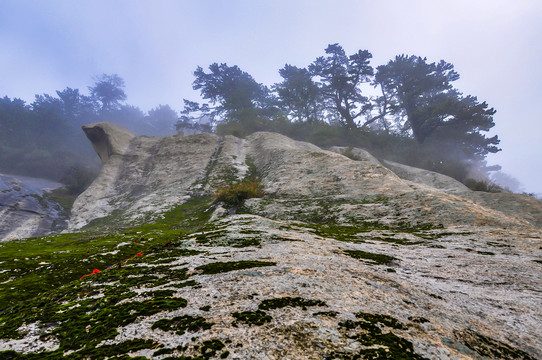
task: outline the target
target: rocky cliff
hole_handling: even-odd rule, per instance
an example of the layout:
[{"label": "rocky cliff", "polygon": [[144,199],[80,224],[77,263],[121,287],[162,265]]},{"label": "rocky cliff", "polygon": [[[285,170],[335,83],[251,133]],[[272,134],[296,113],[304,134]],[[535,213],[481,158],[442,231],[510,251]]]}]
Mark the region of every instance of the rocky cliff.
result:
[{"label": "rocky cliff", "polygon": [[228,136],[221,138],[211,134],[158,138],[148,137],[135,137],[119,127],[102,123],[84,127],[86,132],[104,163],[100,176],[75,202],[68,229],[77,230],[99,219],[110,225],[132,225],[154,219],[193,196],[211,193],[219,187],[245,177],[250,172],[261,178],[267,197],[246,203],[250,211],[273,219],[298,220],[314,215],[324,219],[341,217],[341,222],[376,221],[390,225],[404,223],[411,225],[428,224],[443,226],[462,225],[490,225],[529,228],[542,226],[541,202],[531,197],[508,193],[490,193],[474,192],[453,179],[443,175],[390,162],[381,163],[363,149],[354,149],[352,159],[340,154],[346,149],[336,147],[327,151],[308,143],[295,141],[275,133],[256,133],[245,139]]},{"label": "rocky cliff", "polygon": [[0,242],[40,235],[63,230],[67,226],[68,215],[66,211],[58,204],[46,196],[46,192],[63,185],[61,184],[45,180],[19,176],[13,176],[0,174]]},{"label": "rocky cliff", "polygon": [[[0,333],[0,349],[11,356],[30,356],[36,352],[55,357],[141,356],[154,359],[197,359],[216,358],[249,359],[542,359],[542,311],[542,202],[524,195],[474,192],[447,176],[376,159],[362,149],[333,148],[326,150],[273,133],[256,133],[244,139],[205,134],[159,138],[135,137],[116,126],[101,123],[84,127],[104,165],[93,184],[75,201],[68,230],[88,235],[64,235],[58,238],[86,244],[97,240],[112,266],[123,248],[143,249],[139,257],[56,290],[43,300],[47,314],[31,302],[22,317],[0,312],[6,330]],[[219,187],[248,178],[260,179],[265,194],[236,206],[213,202],[210,195]],[[95,254],[88,260],[97,263],[104,255]]]}]

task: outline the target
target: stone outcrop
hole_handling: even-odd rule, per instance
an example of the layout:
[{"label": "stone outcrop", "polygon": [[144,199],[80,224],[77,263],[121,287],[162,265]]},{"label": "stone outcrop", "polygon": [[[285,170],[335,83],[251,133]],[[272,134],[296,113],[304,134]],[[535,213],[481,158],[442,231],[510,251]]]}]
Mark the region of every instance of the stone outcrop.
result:
[{"label": "stone outcrop", "polygon": [[5,175],[0,174],[0,242],[46,234],[52,232],[59,231],[65,228],[68,220],[68,215],[64,209],[57,203],[48,198],[45,190],[50,190],[63,185],[56,183],[40,179]]},{"label": "stone outcrop", "polygon": [[100,158],[103,164],[107,162],[112,155],[122,155],[126,152],[131,141],[135,136],[132,132],[116,124],[108,122],[102,122],[83,126],[82,128],[88,138],[91,142],[93,147]]},{"label": "stone outcrop", "polygon": [[[108,224],[114,215],[115,225],[130,225],[152,220],[196,194],[210,194],[226,183],[243,179],[250,170],[260,177],[269,199],[248,202],[252,212],[272,218],[293,219],[301,212],[326,213],[325,217],[348,216],[351,220],[374,219],[386,223],[408,223],[412,225],[426,223],[444,225],[484,225],[526,227],[541,226],[541,202],[529,197],[510,193],[492,194],[471,191],[462,184],[447,176],[390,162],[381,163],[367,152],[360,149],[349,149],[355,153],[352,159],[340,154],[346,148],[332,148],[330,152],[311,144],[292,140],[277,133],[256,133],[244,139],[227,136],[223,138],[210,134],[185,136],[179,135],[162,138],[131,137],[107,123],[91,125],[85,132],[104,135],[88,135],[103,160],[107,158],[98,178],[75,202],[68,230],[75,230],[101,218]],[[114,134],[119,134],[120,140],[116,140]]]},{"label": "stone outcrop", "polygon": [[[174,357],[248,359],[443,359],[447,360],[484,359],[542,359],[542,337],[540,332],[542,295],[542,202],[527,196],[508,193],[481,193],[472,191],[447,176],[390,162],[381,162],[362,149],[335,147],[327,150],[274,133],[255,133],[243,139],[205,134],[161,138],[124,136],[119,147],[109,124],[94,124],[89,139],[100,143],[94,146],[104,162],[99,178],[75,201],[69,227],[71,231],[92,231],[89,239],[101,236],[120,241],[118,247],[155,241],[140,261],[71,285],[76,295],[66,292],[58,295],[51,306],[65,316],[63,323],[45,324],[49,320],[20,326],[21,339],[0,339],[0,349],[27,353],[47,351],[77,355],[116,349],[114,355],[139,356],[155,359]],[[80,344],[63,353],[67,339],[55,336],[69,330],[74,314],[86,315],[82,305],[96,310],[82,337],[110,323],[116,312],[127,312],[116,330],[102,339],[88,338],[92,346]],[[246,200],[241,206],[213,203],[210,195],[222,186],[251,177],[261,180],[265,196]],[[192,234],[177,230],[194,219],[205,224]],[[148,345],[124,352],[117,349],[117,345],[148,341]],[[140,310],[155,304],[179,304],[149,313]],[[168,228],[144,227],[156,221],[170,220]],[[115,311],[105,312],[102,304],[115,304]],[[146,225],[131,231],[124,229],[134,225]]]}]

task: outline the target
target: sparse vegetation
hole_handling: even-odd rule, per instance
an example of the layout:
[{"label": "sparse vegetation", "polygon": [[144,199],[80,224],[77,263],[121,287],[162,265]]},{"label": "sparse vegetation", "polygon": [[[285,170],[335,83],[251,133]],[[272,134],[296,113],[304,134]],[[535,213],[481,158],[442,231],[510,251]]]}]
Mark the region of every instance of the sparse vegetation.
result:
[{"label": "sparse vegetation", "polygon": [[318,300],[304,299],[300,297],[283,297],[281,298],[267,299],[262,301],[259,306],[258,306],[260,310],[264,310],[277,309],[287,307],[300,307],[304,309],[311,306],[328,306],[325,302]]},{"label": "sparse vegetation", "polygon": [[216,190],[214,197],[216,202],[223,202],[230,206],[237,206],[241,205],[244,200],[251,198],[256,198],[264,196],[263,186],[261,182],[256,180],[250,179],[246,179],[246,180],[226,186],[220,188]]},{"label": "sparse vegetation", "polygon": [[398,259],[389,255],[373,253],[360,250],[344,250],[344,253],[356,259],[362,260],[370,265],[389,265],[393,261],[397,261]]},{"label": "sparse vegetation", "polygon": [[474,191],[493,192],[502,192],[502,188],[492,182],[488,180],[487,181],[481,180],[477,180],[470,178],[466,178],[468,179],[463,180],[464,185],[465,185],[470,189]]},{"label": "sparse vegetation", "polygon": [[211,263],[203,265],[197,267],[196,270],[200,270],[202,274],[216,274],[220,273],[257,267],[273,266],[277,264],[275,262],[261,261],[235,261],[233,262],[221,262]]},{"label": "sparse vegetation", "polygon": [[178,316],[171,319],[162,319],[155,322],[151,327],[151,329],[160,329],[164,331],[174,331],[178,335],[183,335],[186,331],[195,332],[201,329],[203,330],[210,329],[213,324],[205,321],[205,318],[199,316],[195,317],[188,315],[181,315],[183,316]]},{"label": "sparse vegetation", "polygon": [[386,315],[365,313],[356,313],[357,321],[349,320],[339,323],[339,331],[344,332],[348,338],[359,342],[365,347],[353,354],[344,352],[335,352],[329,357],[335,359],[386,359],[409,360],[427,360],[427,359],[415,353],[413,344],[409,341],[396,335],[392,331],[387,332],[383,331],[382,327],[400,330],[406,328],[401,323],[394,318]]},{"label": "sparse vegetation", "polygon": [[485,358],[498,359],[521,360],[536,360],[527,353],[519,349],[514,348],[506,344],[468,329],[467,330],[455,332],[456,337],[468,347],[480,355]]},{"label": "sparse vegetation", "polygon": [[255,311],[235,312],[231,315],[238,320],[250,325],[262,325],[272,320],[272,317],[265,312],[260,310]]}]

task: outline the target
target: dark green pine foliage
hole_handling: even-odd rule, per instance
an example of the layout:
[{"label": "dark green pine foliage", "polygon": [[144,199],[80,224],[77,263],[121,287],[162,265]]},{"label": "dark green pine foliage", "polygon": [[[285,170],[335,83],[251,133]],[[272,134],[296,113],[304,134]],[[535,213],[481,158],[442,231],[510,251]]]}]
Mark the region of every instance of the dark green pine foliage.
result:
[{"label": "dark green pine foliage", "polygon": [[494,126],[493,117],[495,110],[488,107],[487,102],[479,103],[476,97],[470,96],[464,96],[452,86],[452,82],[459,80],[459,75],[454,69],[453,65],[442,60],[438,63],[428,63],[425,57],[400,55],[385,65],[379,66],[375,78],[375,83],[381,86],[384,94],[390,103],[390,110],[393,114],[404,118],[403,131],[410,132],[419,143],[436,144],[441,148],[441,152],[457,158],[477,160],[482,160],[487,153],[500,151],[496,146],[499,142],[497,136],[487,138],[480,132],[487,132]]},{"label": "dark green pine foliage", "polygon": [[363,95],[360,86],[361,84],[370,82],[373,74],[373,68],[368,64],[373,55],[368,50],[360,50],[351,56],[347,56],[343,48],[338,44],[330,44],[325,51],[327,56],[318,57],[309,67],[311,74],[319,79],[319,85],[323,100],[326,110],[339,114],[344,126],[349,129],[353,129],[357,128],[358,118],[367,113],[371,107],[366,96]]}]

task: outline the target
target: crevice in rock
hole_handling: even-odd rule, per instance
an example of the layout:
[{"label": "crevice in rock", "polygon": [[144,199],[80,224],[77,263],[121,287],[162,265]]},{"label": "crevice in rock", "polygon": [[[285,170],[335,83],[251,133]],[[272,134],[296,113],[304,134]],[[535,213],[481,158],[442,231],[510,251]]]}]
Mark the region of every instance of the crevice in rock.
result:
[{"label": "crevice in rock", "polygon": [[214,152],[211,156],[207,165],[206,166],[205,171],[201,179],[195,182],[187,192],[192,196],[202,196],[206,193],[205,189],[209,182],[209,177],[216,163],[219,156],[222,151],[224,144],[224,136],[219,136],[217,142],[217,144],[215,148]]}]

